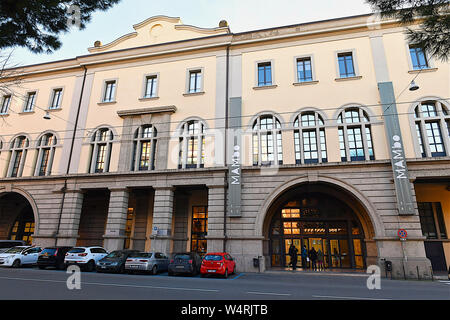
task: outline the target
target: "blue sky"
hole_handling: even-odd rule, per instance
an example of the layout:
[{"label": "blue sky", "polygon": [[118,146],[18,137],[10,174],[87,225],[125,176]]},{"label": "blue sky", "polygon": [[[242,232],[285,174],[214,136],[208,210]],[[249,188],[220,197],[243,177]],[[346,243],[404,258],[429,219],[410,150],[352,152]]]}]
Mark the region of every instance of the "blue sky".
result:
[{"label": "blue sky", "polygon": [[300,0],[165,0],[122,0],[120,4],[105,12],[94,13],[92,20],[83,32],[73,27],[69,33],[61,35],[63,47],[52,54],[44,54],[36,55],[23,48],[14,48],[12,63],[19,65],[27,65],[77,57],[75,56],[88,54],[87,48],[92,46],[96,40],[107,43],[123,35],[133,31],[132,25],[142,21],[152,16],[161,15],[180,17],[185,24],[208,28],[218,26],[219,21],[224,19],[228,21],[232,32],[239,32],[327,19],[369,13],[372,9],[362,0],[322,0],[316,1]]}]

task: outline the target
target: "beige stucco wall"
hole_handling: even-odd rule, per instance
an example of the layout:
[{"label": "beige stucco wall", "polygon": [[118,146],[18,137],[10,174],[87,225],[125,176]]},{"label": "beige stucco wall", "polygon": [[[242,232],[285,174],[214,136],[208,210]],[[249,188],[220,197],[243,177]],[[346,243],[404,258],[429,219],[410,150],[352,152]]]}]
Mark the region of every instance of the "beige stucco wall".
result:
[{"label": "beige stucco wall", "polygon": [[[66,73],[64,74],[52,74],[24,79],[20,84],[9,88],[14,94],[9,109],[8,115],[0,116],[0,135],[3,142],[3,150],[0,156],[0,173],[2,178],[6,176],[10,154],[8,150],[11,143],[19,134],[24,134],[29,140],[29,147],[23,172],[23,176],[33,176],[38,151],[35,148],[41,135],[46,132],[52,132],[56,135],[58,142],[52,168],[52,175],[60,175],[59,167],[64,140],[65,132],[71,124],[69,118],[73,100],[76,78],[76,74],[72,73]],[[61,105],[61,109],[50,111],[51,120],[44,120],[43,117],[48,109],[50,104],[53,90],[57,88],[63,88],[63,95]],[[36,91],[37,93],[34,111],[26,113],[22,112],[27,98],[27,92]]]}]

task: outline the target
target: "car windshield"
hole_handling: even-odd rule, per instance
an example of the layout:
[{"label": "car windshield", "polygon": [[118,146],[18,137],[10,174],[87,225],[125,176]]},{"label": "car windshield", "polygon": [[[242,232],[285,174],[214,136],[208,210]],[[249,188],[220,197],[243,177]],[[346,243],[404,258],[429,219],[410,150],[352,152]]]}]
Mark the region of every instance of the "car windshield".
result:
[{"label": "car windshield", "polygon": [[55,248],[48,248],[44,249],[41,253],[42,254],[46,254],[46,253],[51,255],[55,254],[55,253],[57,249]]},{"label": "car windshield", "polygon": [[124,252],[120,251],[116,251],[112,252],[105,257],[107,258],[120,258],[124,256]]},{"label": "car windshield", "polygon": [[193,258],[190,255],[186,254],[178,254],[174,256],[174,259],[185,260],[190,260]]},{"label": "car windshield", "polygon": [[14,247],[9,249],[4,253],[13,254],[14,254],[22,252],[25,248],[23,247]]},{"label": "car windshield", "polygon": [[134,253],[129,256],[131,258],[151,258],[153,254],[151,253]]},{"label": "car windshield", "polygon": [[81,253],[85,252],[85,249],[83,248],[74,248],[70,250],[69,253]]},{"label": "car windshield", "polygon": [[205,256],[204,260],[207,261],[220,261],[224,258],[222,256],[218,255],[209,255]]}]

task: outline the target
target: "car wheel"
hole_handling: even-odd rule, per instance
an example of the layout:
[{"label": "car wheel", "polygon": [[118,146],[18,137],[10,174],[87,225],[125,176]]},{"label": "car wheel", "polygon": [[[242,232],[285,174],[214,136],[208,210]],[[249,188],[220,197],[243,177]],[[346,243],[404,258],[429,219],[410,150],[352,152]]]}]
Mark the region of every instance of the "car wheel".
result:
[{"label": "car wheel", "polygon": [[168,271],[168,275],[171,276],[175,275],[174,274],[172,271]]},{"label": "car wheel", "polygon": [[58,263],[56,267],[58,270],[64,270],[66,268],[66,264],[65,266],[64,262],[60,262],[62,263]]},{"label": "car wheel", "polygon": [[21,265],[21,263],[19,259],[18,259],[14,261],[12,265],[13,268],[19,268]]},{"label": "car wheel", "polygon": [[224,278],[227,279],[228,277],[228,269],[226,269],[224,274]]},{"label": "car wheel", "polygon": [[152,275],[157,275],[158,272],[157,267],[155,264],[152,269]]},{"label": "car wheel", "polygon": [[87,272],[91,272],[94,271],[95,267],[95,262],[92,260],[91,260],[87,263],[86,270]]},{"label": "car wheel", "polygon": [[39,266],[37,267],[41,270],[45,270],[47,268],[44,266]]}]

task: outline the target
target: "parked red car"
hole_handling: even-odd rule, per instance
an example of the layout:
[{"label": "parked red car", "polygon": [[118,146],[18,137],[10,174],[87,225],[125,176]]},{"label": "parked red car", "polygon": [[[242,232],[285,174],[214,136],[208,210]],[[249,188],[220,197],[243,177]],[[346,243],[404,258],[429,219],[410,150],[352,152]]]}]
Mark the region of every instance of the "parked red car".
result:
[{"label": "parked red car", "polygon": [[201,266],[200,272],[202,277],[209,275],[221,275],[227,278],[229,274],[234,274],[236,270],[236,264],[233,258],[227,253],[209,253],[204,256]]}]

